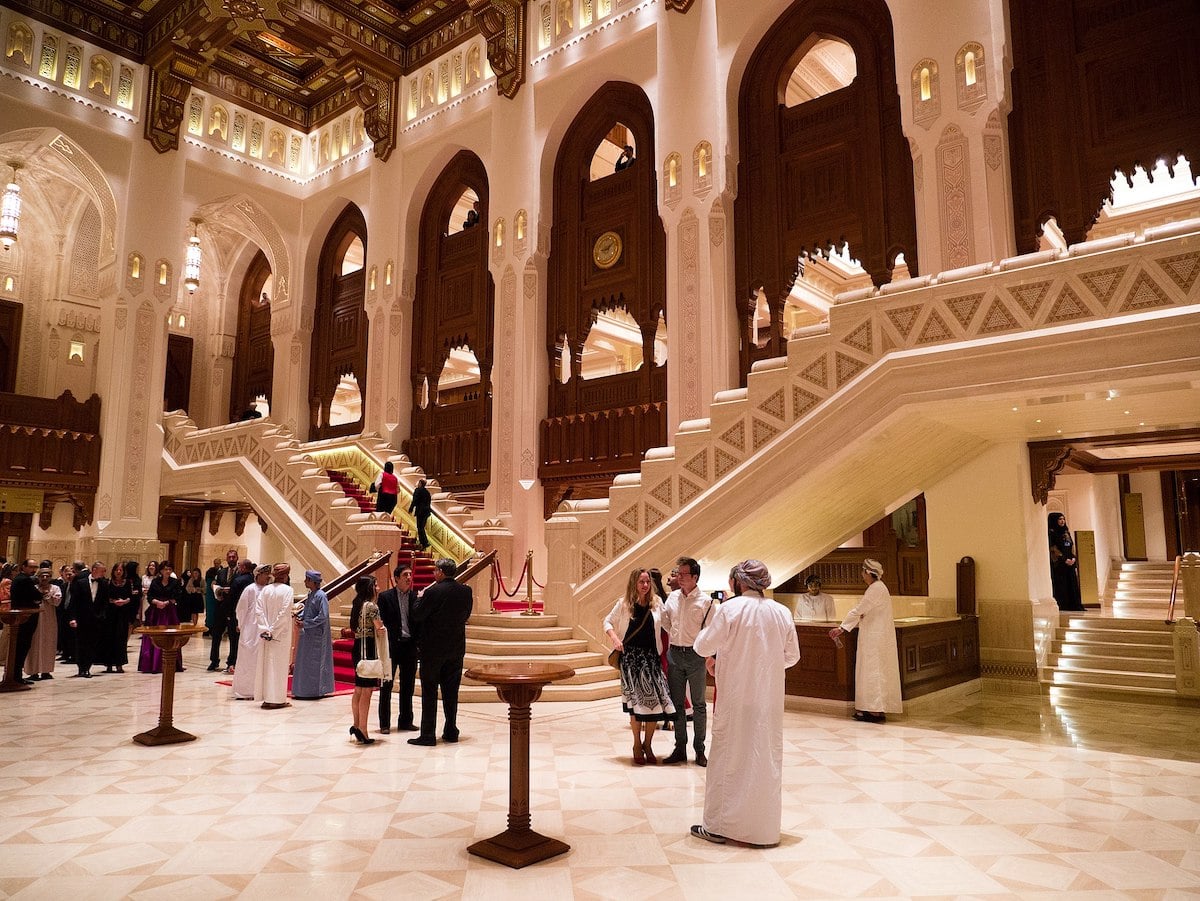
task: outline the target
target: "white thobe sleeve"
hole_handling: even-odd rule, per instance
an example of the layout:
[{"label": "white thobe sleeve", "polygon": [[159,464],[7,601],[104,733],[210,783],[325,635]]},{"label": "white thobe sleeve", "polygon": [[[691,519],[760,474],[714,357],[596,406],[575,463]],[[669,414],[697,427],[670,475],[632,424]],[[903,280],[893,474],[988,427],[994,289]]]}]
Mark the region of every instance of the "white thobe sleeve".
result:
[{"label": "white thobe sleeve", "polygon": [[705,628],[698,634],[693,646],[694,652],[703,657],[711,657],[718,653],[726,643],[729,634],[728,619],[725,608],[721,607],[714,612]]}]

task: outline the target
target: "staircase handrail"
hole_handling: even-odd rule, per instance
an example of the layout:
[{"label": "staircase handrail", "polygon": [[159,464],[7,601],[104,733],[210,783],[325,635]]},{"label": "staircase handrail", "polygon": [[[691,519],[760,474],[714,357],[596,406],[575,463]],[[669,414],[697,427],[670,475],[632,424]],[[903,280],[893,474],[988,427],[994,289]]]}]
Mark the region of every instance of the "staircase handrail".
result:
[{"label": "staircase handrail", "polygon": [[1174,615],[1180,578],[1181,564],[1182,557],[1178,555],[1174,559],[1173,578],[1170,593],[1167,617],[1165,622],[1169,625],[1174,623]]},{"label": "staircase handrail", "polygon": [[327,583],[324,588],[327,598],[331,600],[348,588],[354,585],[358,578],[372,573],[388,564],[394,554],[390,550],[385,552],[375,551],[369,557],[353,566]]},{"label": "staircase handrail", "polygon": [[499,553],[494,549],[476,559],[464,562],[455,577],[456,581],[465,583],[472,579],[480,572],[491,565]]}]

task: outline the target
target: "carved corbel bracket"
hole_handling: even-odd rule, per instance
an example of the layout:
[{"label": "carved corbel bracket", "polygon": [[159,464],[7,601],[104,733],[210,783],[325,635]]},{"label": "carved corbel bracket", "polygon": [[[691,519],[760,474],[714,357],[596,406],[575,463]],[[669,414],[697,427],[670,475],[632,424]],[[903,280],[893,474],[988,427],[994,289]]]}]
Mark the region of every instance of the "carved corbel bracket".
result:
[{"label": "carved corbel bracket", "polygon": [[209,509],[209,534],[214,537],[218,534],[223,516],[224,511],[220,509]]},{"label": "carved corbel bracket", "polygon": [[694,0],[666,0],[665,6],[669,10],[673,10],[682,13],[687,13],[693,5]]},{"label": "carved corbel bracket", "polygon": [[475,17],[487,42],[489,63],[496,76],[498,93],[510,99],[515,96],[524,82],[527,60],[526,29],[526,0],[468,0],[468,4]]},{"label": "carved corbel bracket", "polygon": [[1028,447],[1029,453],[1032,496],[1036,503],[1043,505],[1047,504],[1049,492],[1054,488],[1056,476],[1062,471],[1070,459],[1073,448],[1068,444],[1052,444],[1032,445]]},{"label": "carved corbel bracket", "polygon": [[178,149],[180,127],[183,120],[186,101],[191,88],[207,65],[206,61],[200,55],[173,46],[164,58],[153,62],[148,67],[149,74],[146,101],[145,137],[160,154]]},{"label": "carved corbel bracket", "polygon": [[339,69],[356,102],[363,110],[363,128],[373,142],[373,153],[382,161],[386,161],[396,146],[397,112],[399,105],[399,78],[376,74],[365,67],[360,60],[350,56],[339,64]]},{"label": "carved corbel bracket", "polygon": [[235,512],[235,533],[239,538],[243,535],[248,519],[252,512],[248,507],[244,509],[237,509]]}]

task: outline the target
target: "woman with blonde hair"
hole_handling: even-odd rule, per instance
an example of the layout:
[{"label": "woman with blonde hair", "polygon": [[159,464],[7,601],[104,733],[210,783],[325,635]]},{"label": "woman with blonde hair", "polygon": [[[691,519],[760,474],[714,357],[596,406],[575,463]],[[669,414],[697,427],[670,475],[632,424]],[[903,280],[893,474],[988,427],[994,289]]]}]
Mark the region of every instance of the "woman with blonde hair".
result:
[{"label": "woman with blonde hair", "polygon": [[653,590],[651,576],[646,568],[638,568],[631,572],[624,596],[618,600],[604,621],[604,629],[615,650],[620,652],[620,672],[623,708],[630,716],[630,725],[633,736],[633,764],[638,765],[658,763],[651,746],[658,721],[666,721],[675,711],[660,661],[662,648],[660,626],[661,602]]}]

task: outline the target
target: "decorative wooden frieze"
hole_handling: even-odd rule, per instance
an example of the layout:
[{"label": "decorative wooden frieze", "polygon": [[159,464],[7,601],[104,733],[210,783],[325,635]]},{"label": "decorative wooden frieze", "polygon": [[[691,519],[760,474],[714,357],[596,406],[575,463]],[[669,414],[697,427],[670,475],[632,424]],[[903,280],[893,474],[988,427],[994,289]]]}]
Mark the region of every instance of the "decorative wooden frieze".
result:
[{"label": "decorative wooden frieze", "polygon": [[487,42],[489,63],[496,77],[497,89],[501,95],[511,99],[515,96],[524,82],[527,59],[526,26],[526,0],[467,0]]}]

